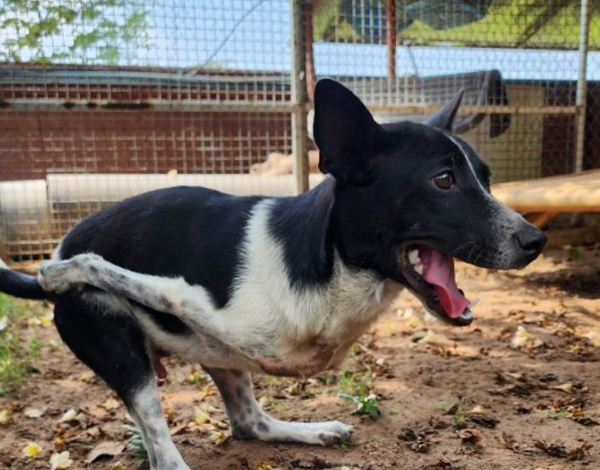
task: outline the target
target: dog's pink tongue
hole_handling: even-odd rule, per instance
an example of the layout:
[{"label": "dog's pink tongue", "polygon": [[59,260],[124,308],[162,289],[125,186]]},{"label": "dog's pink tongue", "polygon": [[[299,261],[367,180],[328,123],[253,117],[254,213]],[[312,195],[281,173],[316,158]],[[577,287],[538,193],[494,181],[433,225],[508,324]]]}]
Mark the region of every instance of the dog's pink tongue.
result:
[{"label": "dog's pink tongue", "polygon": [[434,286],[443,308],[447,315],[451,318],[457,318],[463,313],[469,304],[469,300],[458,290],[454,276],[454,263],[452,257],[428,247],[421,247],[419,250],[421,259],[424,267],[423,276],[428,283]]}]

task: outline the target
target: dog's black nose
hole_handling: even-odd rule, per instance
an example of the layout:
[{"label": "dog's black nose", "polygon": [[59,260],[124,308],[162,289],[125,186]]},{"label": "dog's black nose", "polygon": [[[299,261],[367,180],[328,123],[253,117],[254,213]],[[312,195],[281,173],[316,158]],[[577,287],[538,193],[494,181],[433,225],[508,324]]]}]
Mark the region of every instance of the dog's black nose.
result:
[{"label": "dog's black nose", "polygon": [[545,234],[540,230],[533,226],[528,226],[520,230],[516,235],[517,241],[522,249],[530,253],[540,253],[546,244],[547,238]]}]

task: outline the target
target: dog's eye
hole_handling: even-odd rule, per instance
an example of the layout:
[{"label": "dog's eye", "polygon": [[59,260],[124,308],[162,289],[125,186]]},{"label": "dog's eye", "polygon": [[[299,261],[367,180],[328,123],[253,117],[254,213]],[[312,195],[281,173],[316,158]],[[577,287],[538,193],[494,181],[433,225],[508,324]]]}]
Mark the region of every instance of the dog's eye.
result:
[{"label": "dog's eye", "polygon": [[453,188],[455,184],[454,174],[450,171],[444,171],[433,178],[433,183],[439,188],[444,190],[448,190]]}]

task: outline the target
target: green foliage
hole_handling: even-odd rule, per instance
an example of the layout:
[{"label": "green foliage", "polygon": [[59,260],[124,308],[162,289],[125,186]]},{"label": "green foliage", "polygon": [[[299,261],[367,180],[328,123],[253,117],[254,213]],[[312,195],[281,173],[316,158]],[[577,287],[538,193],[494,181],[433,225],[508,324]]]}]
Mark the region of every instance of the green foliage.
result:
[{"label": "green foliage", "polygon": [[371,369],[368,365],[365,369],[360,372],[354,372],[347,370],[343,370],[340,375],[339,387],[340,391],[338,395],[342,398],[353,401],[357,406],[354,413],[360,415],[368,415],[373,419],[377,419],[381,416],[381,412],[378,400],[376,394],[370,393],[373,377]]},{"label": "green foliage", "polygon": [[0,61],[19,62],[25,61],[42,64],[62,62],[74,62],[82,64],[98,63],[108,65],[117,64],[121,56],[121,51],[128,49],[132,51],[147,45],[147,13],[142,3],[136,0],[54,0],[50,1],[32,0],[2,0],[0,7]]},{"label": "green foliage", "polygon": [[467,410],[468,406],[473,402],[469,397],[461,397],[458,403],[454,404],[446,402],[440,401],[433,403],[433,408],[437,410],[442,410],[446,414],[452,416],[453,421],[455,425],[461,424],[467,417]]},{"label": "green foliage", "polygon": [[26,310],[25,304],[15,301],[0,293],[0,396],[9,395],[16,395],[19,391],[25,378],[31,369],[31,360],[39,355],[40,344],[39,341],[32,341],[29,345],[24,342],[19,333],[19,329],[15,325],[17,321],[25,316]]},{"label": "green foliage", "polygon": [[341,393],[338,395],[342,398],[350,400],[356,403],[357,407],[354,413],[358,415],[366,415],[375,420],[382,416],[378,400],[375,394],[367,394],[365,390],[361,388],[358,395],[352,395]]},{"label": "green foliage", "polygon": [[122,427],[123,429],[129,437],[127,446],[127,450],[135,455],[138,461],[139,467],[144,466],[148,459],[148,454],[143,438],[141,431],[138,427],[133,426],[129,425],[123,425]]},{"label": "green foliage", "polygon": [[[398,41],[410,40],[413,44],[420,45],[450,44],[456,46],[487,47],[570,48],[575,48],[579,42],[580,8],[580,0],[494,0],[483,19],[462,26],[441,30],[437,30],[418,20],[398,34]],[[348,41],[371,42],[371,38],[361,36],[360,28],[350,24],[343,14],[343,0],[329,0],[316,3],[314,11],[314,34],[316,40],[340,42]],[[594,49],[600,48],[600,9],[596,8],[592,11],[590,27],[590,46]],[[412,0],[398,0],[396,16],[400,20],[405,19],[404,7],[415,2]],[[384,0],[373,0],[372,4],[379,1],[382,14]]]}]

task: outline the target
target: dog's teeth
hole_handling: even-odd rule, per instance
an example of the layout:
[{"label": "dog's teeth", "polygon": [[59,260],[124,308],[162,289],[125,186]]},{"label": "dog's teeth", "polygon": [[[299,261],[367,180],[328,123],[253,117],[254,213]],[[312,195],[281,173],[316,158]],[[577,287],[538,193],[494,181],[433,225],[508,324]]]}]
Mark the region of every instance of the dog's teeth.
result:
[{"label": "dog's teeth", "polygon": [[476,306],[480,302],[480,298],[476,298],[472,300],[471,300],[468,306],[470,308],[472,308]]},{"label": "dog's teeth", "polygon": [[414,269],[418,274],[422,276],[423,274],[423,265],[421,264],[416,264],[414,267]]},{"label": "dog's teeth", "polygon": [[420,262],[419,251],[416,249],[415,249],[408,252],[408,258],[410,263],[414,265],[418,264]]}]

